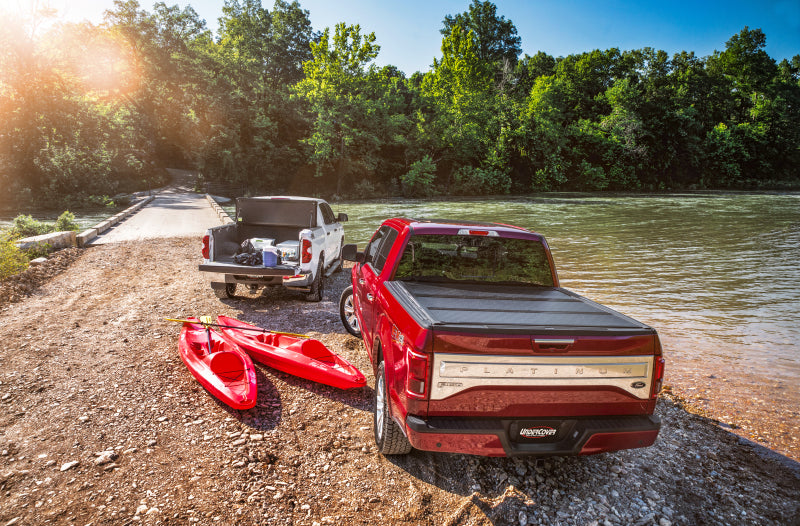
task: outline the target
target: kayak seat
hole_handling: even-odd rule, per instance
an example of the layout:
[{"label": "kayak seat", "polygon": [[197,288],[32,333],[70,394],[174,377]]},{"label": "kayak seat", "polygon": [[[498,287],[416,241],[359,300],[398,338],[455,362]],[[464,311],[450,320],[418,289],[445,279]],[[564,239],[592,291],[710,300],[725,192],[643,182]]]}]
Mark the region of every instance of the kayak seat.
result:
[{"label": "kayak seat", "polygon": [[190,349],[194,352],[199,355],[208,354],[208,342],[206,336],[202,334],[202,338],[199,334],[191,334],[187,340]]},{"label": "kayak seat", "polygon": [[280,340],[280,335],[273,333],[260,333],[252,337],[261,343],[275,347],[281,347],[282,343]]},{"label": "kayak seat", "polygon": [[189,342],[189,346],[191,350],[197,354],[203,354],[206,352],[205,347],[202,342],[194,340],[190,340]]},{"label": "kayak seat", "polygon": [[225,351],[212,354],[209,362],[209,366],[213,373],[225,382],[233,382],[242,380],[245,373],[245,365],[240,357],[236,353]]},{"label": "kayak seat", "polygon": [[318,340],[311,339],[309,340],[305,340],[292,345],[297,350],[307,357],[320,361],[331,363],[335,363],[334,354]]},{"label": "kayak seat", "polygon": [[210,354],[213,353],[217,353],[223,350],[224,350],[225,346],[226,346],[225,342],[221,341],[222,340],[212,338],[211,345],[211,349]]}]

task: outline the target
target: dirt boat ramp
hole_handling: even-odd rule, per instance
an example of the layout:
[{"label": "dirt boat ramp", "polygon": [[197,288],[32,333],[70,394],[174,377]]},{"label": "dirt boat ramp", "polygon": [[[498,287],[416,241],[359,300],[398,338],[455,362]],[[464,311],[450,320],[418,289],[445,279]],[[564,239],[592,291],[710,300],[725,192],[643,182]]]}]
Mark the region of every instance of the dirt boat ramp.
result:
[{"label": "dirt boat ramp", "polygon": [[[360,524],[501,525],[552,524],[570,525],[797,524],[800,519],[800,484],[796,463],[738,438],[708,418],[685,411],[681,402],[665,392],[657,407],[665,425],[654,447],[588,457],[535,459],[486,458],[418,452],[394,459],[375,452],[372,435],[373,376],[361,342],[344,331],[338,318],[338,295],[350,279],[347,271],[331,276],[321,303],[305,303],[300,296],[281,290],[219,300],[197,270],[200,247],[199,232],[181,237],[109,241],[82,250],[71,249],[53,257],[15,298],[1,297],[0,360],[0,524],[244,524],[351,525]],[[366,388],[345,391],[317,384],[258,365],[258,402],[253,409],[238,412],[217,401],[191,376],[178,356],[177,340],[180,325],[163,319],[223,314],[276,330],[313,335],[361,369],[368,376]]]}]

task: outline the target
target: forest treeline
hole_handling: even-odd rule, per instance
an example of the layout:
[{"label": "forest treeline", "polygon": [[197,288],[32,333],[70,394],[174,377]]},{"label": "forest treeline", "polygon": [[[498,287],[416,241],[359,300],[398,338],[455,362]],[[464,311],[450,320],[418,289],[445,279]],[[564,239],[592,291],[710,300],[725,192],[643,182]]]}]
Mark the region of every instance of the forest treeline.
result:
[{"label": "forest treeline", "polygon": [[258,0],[226,0],[214,35],[193,9],[158,3],[148,12],[135,0],[116,0],[101,24],[47,24],[47,12],[26,20],[4,21],[0,41],[0,199],[18,204],[67,204],[164,183],[164,166],[199,169],[205,181],[238,184],[253,193],[291,193],[344,197],[517,194],[541,191],[635,191],[791,188],[800,185],[800,55],[777,62],[765,52],[766,36],[760,29],[744,28],[710,56],[699,57],[689,50],[673,55],[654,49],[589,51],[564,57],[521,54],[521,41],[513,22],[498,14],[495,4],[475,0],[462,12],[443,19],[441,52],[428,72],[405,73],[392,66],[374,66],[380,50],[374,34],[344,23],[315,33],[301,4],[279,0],[269,9]]}]

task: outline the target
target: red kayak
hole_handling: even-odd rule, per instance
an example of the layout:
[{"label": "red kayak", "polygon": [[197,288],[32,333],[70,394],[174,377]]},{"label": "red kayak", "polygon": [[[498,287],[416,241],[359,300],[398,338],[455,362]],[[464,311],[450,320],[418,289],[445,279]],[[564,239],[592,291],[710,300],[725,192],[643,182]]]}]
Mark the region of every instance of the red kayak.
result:
[{"label": "red kayak", "polygon": [[256,405],[257,388],[255,370],[251,358],[235,344],[217,332],[202,325],[198,318],[188,318],[193,323],[184,323],[179,338],[179,350],[182,359],[194,377],[208,390],[223,402],[235,409],[250,409]]},{"label": "red kayak", "polygon": [[218,316],[217,321],[225,335],[248,353],[256,360],[270,367],[296,376],[342,389],[363,387],[366,383],[365,377],[358,369],[343,358],[334,353],[318,340],[300,338],[286,334],[265,332],[259,327],[225,316]]}]

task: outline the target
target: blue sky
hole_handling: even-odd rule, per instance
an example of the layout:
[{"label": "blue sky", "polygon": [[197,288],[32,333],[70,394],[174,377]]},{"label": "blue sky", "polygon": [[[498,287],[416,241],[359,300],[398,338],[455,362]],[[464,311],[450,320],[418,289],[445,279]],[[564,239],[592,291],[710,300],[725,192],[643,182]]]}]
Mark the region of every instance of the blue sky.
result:
[{"label": "blue sky", "polygon": [[[557,57],[590,50],[617,47],[624,51],[648,46],[673,53],[685,50],[704,56],[725,48],[725,42],[745,26],[762,29],[767,37],[767,52],[778,61],[800,54],[800,0],[652,1],[606,0],[495,0],[498,13],[514,23],[522,40],[523,53],[534,54],[540,50]],[[428,70],[433,58],[440,56],[441,36],[439,32],[445,15],[465,12],[472,0],[406,0],[402,2],[382,2],[375,0],[300,0],[301,7],[309,11],[313,29],[320,30],[340,22],[360,24],[363,32],[375,32],[381,51],[375,63],[379,65],[393,64],[408,74]],[[103,10],[113,6],[113,0],[50,0],[50,4],[71,20],[87,19],[99,23]],[[165,0],[167,4],[192,5],[213,31],[217,28],[217,19],[221,14],[222,0]],[[0,4],[23,4],[34,0],[0,0]],[[145,9],[152,10],[153,0],[139,0]],[[262,6],[271,10],[274,0],[262,0]]]}]

